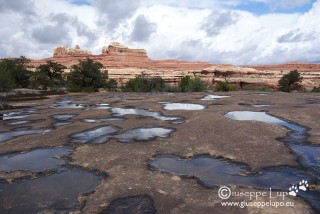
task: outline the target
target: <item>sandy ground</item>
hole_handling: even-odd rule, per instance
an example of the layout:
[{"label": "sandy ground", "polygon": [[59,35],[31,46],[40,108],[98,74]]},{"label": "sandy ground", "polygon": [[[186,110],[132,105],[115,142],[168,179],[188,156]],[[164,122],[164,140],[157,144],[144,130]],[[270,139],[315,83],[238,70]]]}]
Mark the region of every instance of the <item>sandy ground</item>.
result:
[{"label": "sandy ground", "polygon": [[[222,157],[234,161],[248,164],[253,172],[257,172],[263,167],[284,165],[293,166],[298,166],[297,158],[286,145],[275,139],[285,136],[288,130],[279,126],[260,122],[244,121],[235,121],[227,118],[223,115],[229,111],[245,110],[258,111],[266,110],[270,114],[311,128],[308,139],[310,143],[320,144],[320,125],[319,121],[320,95],[309,93],[272,93],[244,92],[232,92],[219,95],[231,95],[232,97],[215,100],[200,100],[203,96],[211,93],[178,93],[174,94],[166,93],[111,93],[103,92],[91,94],[73,94],[50,96],[46,99],[38,100],[12,101],[9,105],[18,106],[28,106],[39,109],[39,114],[27,118],[31,120],[46,119],[30,125],[34,129],[51,127],[55,120],[49,116],[56,114],[77,114],[71,120],[74,124],[59,127],[48,133],[19,137],[0,144],[0,154],[26,151],[41,147],[71,146],[74,150],[70,157],[70,163],[88,169],[93,169],[105,173],[109,176],[103,180],[93,193],[85,197],[86,202],[80,213],[99,213],[109,205],[113,200],[127,196],[146,195],[152,196],[157,213],[308,213],[313,213],[311,207],[299,197],[288,197],[284,200],[295,202],[295,207],[271,208],[254,208],[222,207],[217,188],[210,189],[202,186],[194,179],[190,178],[185,179],[168,173],[162,173],[148,169],[147,162],[158,154],[173,154],[188,158],[202,154]],[[127,143],[121,143],[115,140],[111,140],[103,144],[79,144],[70,142],[70,135],[79,132],[103,125],[111,125],[121,128],[120,132],[135,128],[161,127],[172,128],[176,130],[167,138],[158,138],[151,141],[138,141]],[[83,123],[80,119],[91,118],[104,118],[112,116],[111,110],[101,109],[60,109],[49,107],[65,97],[72,99],[74,103],[94,104],[99,103],[108,103],[111,107],[128,108],[140,108],[160,112],[166,116],[174,116],[183,117],[185,121],[181,124],[176,124],[151,118],[131,115],[125,116],[125,120],[119,121],[109,121],[101,123]],[[206,106],[205,110],[189,111],[178,110],[170,111],[164,110],[162,105],[157,102],[183,102],[201,104]],[[0,172],[0,179],[12,182],[16,179],[27,177],[35,177],[34,173],[26,172],[16,172],[8,173]],[[238,105],[239,103],[258,104],[271,104],[272,106],[258,108]],[[13,127],[5,126],[2,120],[0,124],[0,132],[10,131]],[[232,187],[235,191],[248,191],[253,190],[248,188]],[[236,197],[234,201],[240,201],[246,198]]]}]

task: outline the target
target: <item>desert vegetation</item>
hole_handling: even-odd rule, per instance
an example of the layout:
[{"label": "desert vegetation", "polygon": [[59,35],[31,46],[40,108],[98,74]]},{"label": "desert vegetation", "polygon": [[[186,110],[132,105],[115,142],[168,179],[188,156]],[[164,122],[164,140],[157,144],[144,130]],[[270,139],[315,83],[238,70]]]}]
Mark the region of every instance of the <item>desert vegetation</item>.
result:
[{"label": "desert vegetation", "polygon": [[97,89],[104,87],[106,83],[107,78],[104,73],[100,72],[103,67],[101,63],[93,61],[92,59],[86,58],[88,59],[79,61],[79,64],[72,66],[72,71],[68,74],[67,79],[67,83],[68,91],[75,92],[94,92],[99,90]]},{"label": "desert vegetation", "polygon": [[281,79],[279,80],[278,85],[279,85],[278,89],[281,91],[286,92],[290,92],[294,90],[301,90],[302,88],[301,84],[302,78],[297,70],[292,70],[294,71],[291,71],[287,74],[283,75]]},{"label": "desert vegetation", "polygon": [[230,84],[226,81],[222,82],[224,81],[220,81],[216,84],[215,89],[215,91],[223,92],[234,91],[238,90],[238,87],[235,86]]}]

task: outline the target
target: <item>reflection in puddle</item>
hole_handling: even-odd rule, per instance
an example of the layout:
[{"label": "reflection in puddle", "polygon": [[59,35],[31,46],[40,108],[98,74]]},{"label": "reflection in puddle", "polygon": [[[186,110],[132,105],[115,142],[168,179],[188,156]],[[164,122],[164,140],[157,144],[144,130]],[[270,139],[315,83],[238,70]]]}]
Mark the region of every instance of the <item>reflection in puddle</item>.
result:
[{"label": "reflection in puddle", "polygon": [[131,196],[117,199],[111,202],[109,206],[104,210],[100,214],[122,213],[135,214],[133,213],[146,214],[152,214],[156,213],[156,211],[153,205],[153,201],[151,197],[147,195],[143,195],[139,196]]},{"label": "reflection in puddle", "polygon": [[65,100],[58,101],[55,105],[51,106],[54,108],[58,108],[73,109],[110,109],[110,108],[109,104],[100,103],[98,104],[74,104],[72,101],[72,100],[65,99]]},{"label": "reflection in puddle", "polygon": [[101,123],[111,121],[116,121],[125,120],[122,118],[112,117],[110,118],[103,118],[97,119],[99,118],[95,119],[94,118],[88,119],[83,119],[80,121],[87,123]]},{"label": "reflection in puddle", "polygon": [[21,170],[22,171],[28,171],[39,172],[52,169],[66,164],[65,160],[58,159],[55,157],[60,157],[68,154],[72,151],[68,148],[54,148],[50,149],[39,149],[25,153],[12,154],[6,155],[0,155],[0,171],[5,171],[5,172]]},{"label": "reflection in puddle", "polygon": [[174,130],[174,129],[163,128],[159,127],[149,128],[140,128],[132,129],[122,133],[118,134],[116,133],[120,130],[118,127],[110,126],[104,126],[96,128],[71,135],[71,142],[76,143],[92,143],[99,144],[107,142],[110,138],[116,139],[121,142],[127,142],[135,140],[140,141],[144,141],[151,140],[157,137],[164,138],[169,136]]},{"label": "reflection in puddle", "polygon": [[199,156],[189,160],[181,158],[182,157],[171,155],[159,155],[149,162],[150,166],[154,169],[163,172],[173,173],[180,176],[193,176],[199,179],[200,183],[208,187],[212,187],[228,185],[246,186],[261,189],[269,189],[270,187],[284,190],[288,190],[289,186],[311,176],[302,170],[289,167],[274,167],[262,170],[257,173],[251,173],[247,165],[243,164],[230,162],[222,159],[218,159],[208,156]]},{"label": "reflection in puddle", "polygon": [[251,106],[256,107],[268,107],[272,105],[268,104],[254,104]]},{"label": "reflection in puddle", "polygon": [[263,107],[269,107],[272,105],[268,104],[253,104],[239,103],[239,105],[243,106],[254,107],[258,107],[256,108]]},{"label": "reflection in puddle", "polygon": [[[306,179],[310,182],[313,182],[317,180],[313,175],[305,171],[290,167],[283,167],[285,166],[265,168],[256,173],[252,173],[248,167],[244,164],[230,162],[225,160],[209,157],[211,156],[199,156],[192,159],[184,159],[178,156],[170,155],[159,155],[149,162],[149,166],[154,170],[173,174],[185,177],[196,177],[200,184],[210,188],[222,186],[230,186],[234,185],[239,186],[250,187],[267,190],[270,188],[277,190],[288,191],[289,187],[294,184],[298,184],[301,180]],[[315,209],[320,210],[320,194],[309,190],[305,192],[301,191],[298,194],[308,201]]]},{"label": "reflection in puddle", "polygon": [[318,177],[319,180],[320,178],[320,147],[313,146],[309,145],[300,145],[292,144],[288,146],[299,156],[299,160],[303,166],[307,166],[311,173]]},{"label": "reflection in puddle", "polygon": [[116,108],[112,108],[111,110],[115,117],[122,117],[126,115],[136,115],[150,117],[160,120],[167,121],[172,121],[181,120],[181,118],[177,117],[169,117],[161,115],[161,113],[159,112],[150,111],[142,109],[130,109]]},{"label": "reflection in puddle", "polygon": [[212,95],[208,95],[201,99],[202,100],[213,100],[225,98],[232,97],[230,96],[226,96]]},{"label": "reflection in puddle", "polygon": [[269,115],[264,112],[260,112],[244,111],[231,111],[233,112],[228,112],[225,116],[229,118],[234,120],[247,121],[257,121],[275,124],[279,124],[280,125],[286,122],[275,117]]},{"label": "reflection in puddle", "polygon": [[38,112],[38,109],[30,108],[32,109],[24,109],[20,111],[19,111],[4,113],[1,115],[0,116],[0,120],[5,120],[20,119],[25,118],[31,116],[32,116]]},{"label": "reflection in puddle", "polygon": [[51,117],[57,120],[68,120],[78,115],[74,114],[55,114],[57,115],[52,115]]},{"label": "reflection in puddle", "polygon": [[48,128],[46,128],[44,129],[29,130],[31,129],[24,130],[18,130],[6,132],[1,132],[0,135],[0,143],[4,142],[5,141],[10,140],[17,137],[28,135],[41,134],[49,132],[53,130],[54,129]]},{"label": "reflection in puddle", "polygon": [[96,104],[95,110],[96,109],[110,109],[111,107],[110,108],[109,104]]},{"label": "reflection in puddle", "polygon": [[[235,120],[249,120],[265,122],[280,125],[290,130],[290,132],[284,137],[280,140],[283,142],[299,157],[299,162],[303,169],[308,171],[310,174],[309,178],[313,176],[317,178],[318,183],[320,180],[320,160],[319,155],[320,151],[320,147],[314,146],[307,143],[307,137],[308,128],[302,126],[298,124],[288,122],[266,114],[265,112],[234,111],[236,112],[228,112],[225,116]],[[313,198],[311,198],[307,195],[304,197],[315,206],[317,207],[316,209],[320,210],[320,206],[319,202],[315,204]],[[317,200],[320,201],[320,196],[316,196]]]},{"label": "reflection in puddle", "polygon": [[36,120],[9,120],[9,121],[5,123],[5,125],[10,126],[16,126],[29,124],[34,123],[39,123],[45,121],[44,119],[40,119]]},{"label": "reflection in puddle", "polygon": [[9,126],[21,125],[28,124],[32,122],[33,121],[27,120],[16,120],[18,121],[13,121],[5,124]]},{"label": "reflection in puddle", "polygon": [[[233,111],[235,112],[230,112],[225,115],[227,117],[235,120],[239,120],[243,121],[247,120],[252,121],[259,121],[273,124],[277,124],[282,126],[290,130],[287,136],[284,137],[280,140],[285,143],[287,146],[294,151],[294,153],[300,157],[308,157],[312,154],[307,153],[314,151],[318,151],[320,147],[313,147],[307,143],[307,133],[308,129],[298,124],[288,122],[269,115],[264,112],[237,111]],[[310,165],[309,161],[303,161],[299,163],[304,167],[308,169],[313,170],[312,166]],[[317,163],[312,163],[314,164],[320,165],[320,161],[318,158]],[[320,171],[318,171],[317,175],[320,179]],[[316,159],[313,160],[316,161]]]},{"label": "reflection in puddle", "polygon": [[173,129],[163,128],[138,128],[136,129],[129,130],[121,134],[115,136],[114,138],[115,138],[121,142],[128,142],[134,140],[140,141],[150,140],[154,138],[159,137],[164,138],[169,136],[171,132],[175,131]]},{"label": "reflection in puddle", "polygon": [[51,125],[54,127],[66,126],[72,124],[72,122],[64,121],[62,122],[56,122]]},{"label": "reflection in puddle", "polygon": [[65,99],[67,100],[62,100],[57,102],[53,107],[56,108],[70,108],[75,109],[84,108],[86,107],[82,104],[73,104],[71,100],[69,100]]},{"label": "reflection in puddle", "polygon": [[183,103],[164,103],[166,104],[162,104],[164,105],[164,109],[167,110],[202,110],[206,108],[204,105],[197,104]]},{"label": "reflection in puddle", "polygon": [[[225,116],[229,118],[234,120],[245,121],[257,121],[280,125],[285,127],[295,132],[294,133],[292,133],[297,135],[296,137],[300,136],[301,137],[306,135],[307,130],[308,129],[304,127],[297,124],[291,123],[285,121],[269,115],[267,113],[263,112],[243,111],[231,111],[233,112],[228,112]],[[307,139],[304,136],[303,139]]]},{"label": "reflection in puddle", "polygon": [[114,134],[119,131],[119,128],[112,126],[104,126],[100,127],[92,129],[82,132],[71,135],[71,142],[76,143],[94,143],[99,144],[108,141],[111,136],[111,134]]},{"label": "reflection in puddle", "polygon": [[65,169],[64,171],[50,176],[9,184],[5,183],[0,183],[0,206],[0,213],[36,213],[47,209],[60,210],[69,210],[74,208],[78,203],[77,199],[78,195],[86,193],[96,188],[100,183],[99,177],[87,172],[76,169]]}]

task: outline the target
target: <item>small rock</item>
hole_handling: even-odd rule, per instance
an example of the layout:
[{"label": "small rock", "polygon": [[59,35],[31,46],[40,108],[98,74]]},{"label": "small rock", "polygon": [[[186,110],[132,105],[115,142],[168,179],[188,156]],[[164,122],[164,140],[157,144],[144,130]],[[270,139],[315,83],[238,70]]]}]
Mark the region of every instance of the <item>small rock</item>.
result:
[{"label": "small rock", "polygon": [[177,176],[173,176],[172,179],[172,180],[177,181],[181,181],[181,178]]}]

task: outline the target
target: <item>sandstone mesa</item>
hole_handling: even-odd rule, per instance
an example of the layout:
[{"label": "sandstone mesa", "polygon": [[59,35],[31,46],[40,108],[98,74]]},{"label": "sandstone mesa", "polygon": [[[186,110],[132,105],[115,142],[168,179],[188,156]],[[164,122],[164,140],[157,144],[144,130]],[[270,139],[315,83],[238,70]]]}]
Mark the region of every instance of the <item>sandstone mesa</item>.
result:
[{"label": "sandstone mesa", "polygon": [[302,63],[289,63],[278,65],[243,66],[239,67],[233,65],[221,64],[212,64],[205,62],[193,62],[170,60],[151,60],[144,49],[131,49],[118,42],[112,42],[110,45],[103,47],[100,55],[94,55],[89,51],[81,49],[78,45],[74,48],[70,48],[63,46],[58,47],[54,50],[53,57],[40,60],[31,60],[29,65],[34,68],[49,61],[57,62],[67,67],[66,72],[69,72],[72,66],[78,63],[79,60],[90,58],[103,64],[105,73],[108,74],[109,78],[116,79],[121,84],[143,73],[149,76],[161,76],[167,83],[177,84],[183,76],[199,77],[204,81],[210,85],[220,81],[227,79],[229,83],[237,84],[242,87],[247,85],[258,86],[268,85],[275,88],[280,78],[285,74],[292,70],[298,70],[301,74],[303,78],[303,86],[309,88],[320,85],[320,64]]}]

